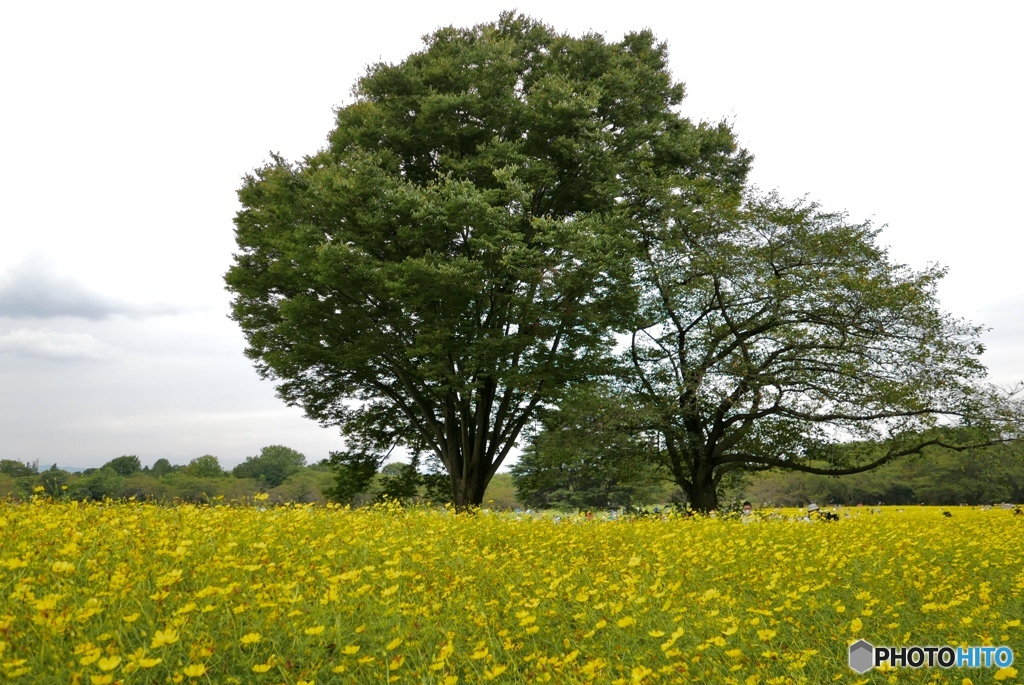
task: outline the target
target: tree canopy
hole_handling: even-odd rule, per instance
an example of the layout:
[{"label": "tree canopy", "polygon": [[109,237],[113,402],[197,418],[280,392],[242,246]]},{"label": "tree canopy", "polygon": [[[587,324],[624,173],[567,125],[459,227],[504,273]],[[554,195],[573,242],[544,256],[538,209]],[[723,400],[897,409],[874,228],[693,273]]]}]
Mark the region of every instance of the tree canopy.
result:
[{"label": "tree canopy", "polygon": [[325,425],[337,425],[361,449],[388,450],[397,444],[433,453],[448,472],[456,506],[479,504],[488,482],[539,410],[573,384],[606,374],[615,333],[636,304],[632,278],[636,209],[653,201],[664,176],[738,195],[750,163],[726,125],[693,124],[676,111],[685,91],[668,73],[666,47],[649,32],[630,33],[614,44],[597,35],[570,37],[526,17],[506,13],[496,22],[465,29],[444,28],[426,38],[424,49],[398,64],[375,64],[355,87],[355,103],[340,108],[327,148],[292,164],[277,156],[244,180],[235,224],[238,252],[226,278],[233,314],[248,339],[247,353],[262,376],[277,381],[279,395]]},{"label": "tree canopy", "polygon": [[219,462],[216,456],[207,454],[191,460],[185,468],[186,473],[195,477],[206,478],[221,477],[226,475]]},{"label": "tree canopy", "polygon": [[23,463],[17,460],[5,459],[0,459],[0,474],[2,474],[17,478],[20,477],[26,477],[34,475],[38,472],[38,466],[30,463]]},{"label": "tree canopy", "polygon": [[127,477],[139,472],[142,468],[139,458],[135,455],[123,455],[107,462],[102,468],[109,469],[118,475],[123,477]]},{"label": "tree canopy", "polygon": [[296,473],[305,465],[306,459],[304,455],[293,449],[280,445],[273,445],[262,448],[259,455],[247,457],[245,461],[234,468],[232,472],[236,478],[253,478],[268,488],[273,488],[278,486],[290,476]]},{"label": "tree canopy", "polygon": [[[892,262],[877,240],[878,230],[805,202],[789,203],[747,187],[750,156],[738,147],[728,125],[693,124],[678,112],[685,90],[668,72],[666,47],[645,30],[611,43],[596,34],[572,38],[524,16],[506,13],[496,22],[467,29],[444,28],[425,38],[425,47],[398,64],[374,64],[354,88],[355,102],[340,108],[326,148],[295,163],[276,157],[245,179],[235,220],[238,251],[225,279],[234,296],[231,313],[248,340],[247,354],[284,400],[323,424],[339,426],[349,442],[338,487],[346,493],[364,482],[369,468],[398,446],[436,458],[446,469],[457,508],[480,503],[489,480],[542,411],[565,406],[571,388],[603,379],[637,414],[628,424],[636,445],[656,445],[645,453],[684,489],[697,509],[714,509],[722,477],[742,471],[782,468],[849,475],[937,445],[953,449],[1005,439],[1020,428],[1019,414],[996,393],[981,390],[980,328],[943,314],[936,299],[940,267],[916,271]],[[852,441],[886,445],[881,454],[863,455],[836,446]],[[569,418],[558,430],[579,435],[583,423]],[[590,458],[619,463],[608,450],[592,449]]]},{"label": "tree canopy", "polygon": [[[857,473],[933,446],[962,449],[1011,436],[1021,425],[998,395],[983,388],[981,328],[953,318],[939,309],[935,288],[944,271],[936,265],[919,272],[893,262],[877,242],[878,230],[805,202],[787,204],[773,194],[761,196],[749,190],[741,202],[704,191],[704,203],[687,198],[686,184],[680,181],[643,209],[636,240],[643,246],[636,274],[641,297],[624,360],[627,387],[645,410],[641,421],[664,441],[658,457],[698,510],[715,508],[720,479],[729,472],[781,468],[835,475]],[[862,455],[840,446],[853,441],[885,447]],[[940,430],[952,426],[972,426],[977,430]]]}]

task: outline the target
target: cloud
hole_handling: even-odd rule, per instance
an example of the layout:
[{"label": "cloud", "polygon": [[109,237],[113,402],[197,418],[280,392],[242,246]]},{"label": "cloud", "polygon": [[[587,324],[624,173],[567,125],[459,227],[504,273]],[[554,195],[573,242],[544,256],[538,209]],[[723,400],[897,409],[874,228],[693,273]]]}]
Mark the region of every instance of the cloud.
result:
[{"label": "cloud", "polygon": [[74,317],[95,320],[103,319],[118,315],[136,318],[149,316],[170,315],[178,313],[176,308],[161,304],[138,305],[105,296],[90,290],[77,280],[58,274],[52,264],[40,256],[28,256],[20,263],[8,269],[0,278],[0,316],[12,318],[28,318],[41,319],[61,317]]},{"label": "cloud", "polygon": [[118,349],[101,341],[86,333],[60,333],[48,330],[17,329],[12,331],[0,334],[0,355],[7,355],[57,361],[108,361],[118,353]]}]

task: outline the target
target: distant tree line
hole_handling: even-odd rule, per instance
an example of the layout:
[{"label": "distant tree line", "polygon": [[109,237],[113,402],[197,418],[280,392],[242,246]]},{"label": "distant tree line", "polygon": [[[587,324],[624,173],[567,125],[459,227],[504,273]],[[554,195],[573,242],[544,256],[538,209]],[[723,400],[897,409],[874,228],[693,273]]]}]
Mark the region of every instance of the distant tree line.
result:
[{"label": "distant tree line", "polygon": [[[287,447],[272,444],[228,472],[214,455],[202,455],[181,466],[160,458],[151,466],[143,466],[136,455],[121,455],[100,467],[75,472],[7,459],[0,460],[0,497],[26,498],[34,494],[78,501],[129,498],[145,501],[205,503],[246,499],[265,492],[270,503],[332,501],[359,507],[385,500],[414,504],[450,504],[449,482],[439,467],[414,455],[408,461],[383,464],[361,452],[334,452],[329,458],[307,466],[305,455]],[[561,412],[533,437],[510,472],[495,475],[487,491],[483,506],[501,509],[525,508],[562,510],[629,509],[668,503],[688,506],[686,494],[655,468],[641,452],[657,448],[617,431],[617,440],[601,433],[616,421],[581,402],[577,412]],[[772,506],[798,506],[813,501],[821,504],[970,505],[1024,502],[1024,443],[1017,442],[962,452],[940,448],[863,473],[839,477],[779,470],[738,476],[722,485],[722,504],[745,500]],[[848,450],[870,452],[878,446],[852,443]]]},{"label": "distant tree line", "polygon": [[905,505],[918,504],[951,506],[961,504],[975,505],[1007,502],[1024,503],[1024,444],[1016,443],[960,453],[946,450],[935,450],[932,454],[887,465],[873,471],[841,477],[830,477],[810,474],[773,472],[754,476],[733,489],[734,497],[781,506],[799,505],[811,502],[851,505],[860,503],[869,504]]},{"label": "distant tree line", "polygon": [[204,503],[220,499],[241,499],[265,492],[271,501],[324,502],[323,490],[331,485],[332,477],[327,467],[321,464],[307,466],[305,455],[279,444],[263,447],[258,455],[249,457],[230,471],[224,470],[216,456],[207,454],[196,458],[184,465],[175,465],[165,458],[158,459],[152,466],[143,466],[137,455],[121,455],[100,466],[73,473],[54,466],[41,471],[38,463],[23,463],[13,460],[0,460],[0,497],[26,497],[39,492],[52,497],[79,501],[130,498],[141,500],[178,501]]},{"label": "distant tree line", "polygon": [[[265,492],[269,503],[321,503],[332,501],[358,506],[384,500],[394,500],[406,503],[445,503],[451,501],[447,478],[431,465],[424,471],[417,456],[408,463],[368,464],[346,453],[335,453],[328,459],[307,465],[305,456],[292,448],[271,444],[228,471],[224,469],[216,456],[208,454],[192,459],[189,463],[176,465],[165,458],[158,459],[150,466],[143,466],[137,455],[123,455],[110,460],[100,467],[74,472],[61,469],[55,465],[41,470],[38,461],[25,463],[9,459],[0,460],[0,497],[25,499],[35,494],[77,501],[133,498],[144,501],[206,503],[246,499]],[[507,508],[518,506],[508,473],[494,479],[492,507]]]}]

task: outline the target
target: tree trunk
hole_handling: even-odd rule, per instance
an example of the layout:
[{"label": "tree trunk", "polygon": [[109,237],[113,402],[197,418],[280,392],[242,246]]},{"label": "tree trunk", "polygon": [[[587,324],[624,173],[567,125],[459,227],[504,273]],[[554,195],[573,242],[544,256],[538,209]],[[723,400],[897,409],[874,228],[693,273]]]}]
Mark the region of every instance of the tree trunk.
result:
[{"label": "tree trunk", "polygon": [[[444,419],[445,432],[449,439],[440,456],[450,478],[452,490],[452,500],[457,512],[465,512],[480,506],[496,465],[492,463],[492,457],[487,449],[488,436],[495,390],[494,381],[487,376],[479,393],[472,405],[454,393],[449,393]],[[493,427],[494,434],[500,433],[499,428]],[[518,432],[512,432],[512,440],[516,436]]]},{"label": "tree trunk", "polygon": [[460,478],[450,474],[453,500],[456,511],[465,512],[480,506],[488,483],[484,481],[481,473],[474,469]]},{"label": "tree trunk", "polygon": [[701,513],[707,513],[718,508],[718,495],[712,472],[700,468],[690,482],[686,490],[692,508]]}]

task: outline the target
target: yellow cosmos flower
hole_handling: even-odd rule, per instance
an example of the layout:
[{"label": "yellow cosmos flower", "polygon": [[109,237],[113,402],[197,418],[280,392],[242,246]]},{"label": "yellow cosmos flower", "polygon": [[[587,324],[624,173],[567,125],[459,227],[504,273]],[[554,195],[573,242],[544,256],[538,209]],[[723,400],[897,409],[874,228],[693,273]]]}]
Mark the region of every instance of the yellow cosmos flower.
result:
[{"label": "yellow cosmos flower", "polygon": [[346,655],[353,655],[359,652],[361,646],[357,645],[353,645],[351,644],[346,646],[342,649],[342,653]]},{"label": "yellow cosmos flower", "polygon": [[262,638],[261,633],[251,632],[242,636],[239,641],[243,645],[250,645],[258,643]]},{"label": "yellow cosmos flower", "polygon": [[632,626],[636,624],[635,619],[627,616],[622,618],[617,621],[617,626],[620,628],[624,628]]},{"label": "yellow cosmos flower", "polygon": [[23,676],[31,671],[32,669],[22,668],[29,659],[25,658],[16,658],[10,661],[4,661],[3,667],[6,672],[4,675],[8,678],[13,679],[19,676]]},{"label": "yellow cosmos flower", "polygon": [[140,613],[134,613],[132,614],[126,615],[122,617],[123,622],[130,624],[136,622],[140,617]]},{"label": "yellow cosmos flower", "polygon": [[391,651],[397,648],[403,642],[403,638],[398,637],[394,639],[386,645],[386,650]]},{"label": "yellow cosmos flower", "polygon": [[100,669],[104,671],[110,671],[116,668],[119,664],[121,660],[119,656],[111,656],[99,659],[97,664]]},{"label": "yellow cosmos flower", "polygon": [[113,680],[113,676],[110,674],[104,674],[100,675],[90,675],[90,682],[94,685],[109,685]]},{"label": "yellow cosmos flower", "polygon": [[268,663],[262,663],[260,664],[254,664],[251,668],[252,671],[256,673],[264,673],[270,670],[272,666]]},{"label": "yellow cosmos flower", "polygon": [[483,647],[475,650],[472,654],[470,658],[474,660],[478,660],[483,659],[488,655],[489,651],[488,647]]},{"label": "yellow cosmos flower", "polygon": [[993,676],[994,680],[999,681],[1015,678],[1019,672],[1011,666],[999,668]]},{"label": "yellow cosmos flower", "polygon": [[54,610],[57,605],[57,597],[51,595],[35,602],[34,607],[36,610],[41,612]]},{"label": "yellow cosmos flower", "polygon": [[507,665],[496,665],[491,668],[484,670],[484,681],[494,680],[507,670]]},{"label": "yellow cosmos flower", "polygon": [[161,663],[163,659],[161,658],[143,658],[138,661],[139,666],[146,669],[152,668]]},{"label": "yellow cosmos flower", "polygon": [[323,633],[326,627],[322,625],[318,625],[311,627],[305,629],[304,632],[306,635],[313,636],[319,635]]},{"label": "yellow cosmos flower", "polygon": [[151,642],[151,648],[157,648],[177,642],[179,638],[176,630],[172,629],[168,629],[164,631],[159,630],[155,631],[154,635]]},{"label": "yellow cosmos flower", "polygon": [[632,668],[631,673],[631,682],[636,683],[640,683],[650,675],[653,673],[653,670],[642,665]]},{"label": "yellow cosmos flower", "polygon": [[190,664],[183,669],[183,674],[190,678],[196,678],[200,677],[206,673],[208,668],[203,664]]}]

